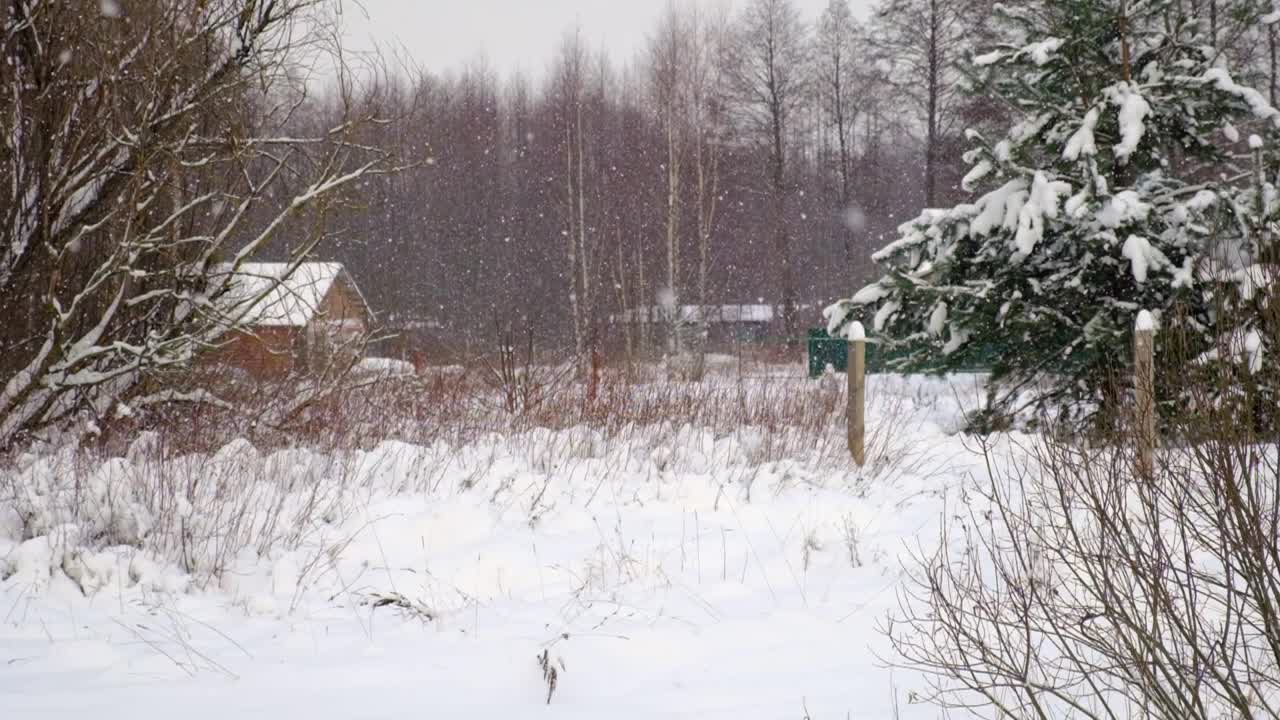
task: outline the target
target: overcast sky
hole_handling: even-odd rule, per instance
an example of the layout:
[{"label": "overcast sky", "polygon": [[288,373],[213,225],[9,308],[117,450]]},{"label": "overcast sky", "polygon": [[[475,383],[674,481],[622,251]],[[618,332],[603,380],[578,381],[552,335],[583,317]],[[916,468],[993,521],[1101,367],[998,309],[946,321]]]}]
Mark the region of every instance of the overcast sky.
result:
[{"label": "overcast sky", "polygon": [[[421,65],[434,72],[455,68],[483,55],[504,75],[519,68],[536,75],[541,74],[566,29],[579,22],[585,37],[594,47],[608,47],[616,60],[629,61],[643,43],[668,0],[345,0],[345,24],[349,46],[360,49],[401,45]],[[829,0],[796,0],[807,22],[812,22]],[[850,0],[856,14],[865,18],[872,0]],[[746,0],[733,0],[737,6]],[[686,4],[694,0],[675,0]]]}]

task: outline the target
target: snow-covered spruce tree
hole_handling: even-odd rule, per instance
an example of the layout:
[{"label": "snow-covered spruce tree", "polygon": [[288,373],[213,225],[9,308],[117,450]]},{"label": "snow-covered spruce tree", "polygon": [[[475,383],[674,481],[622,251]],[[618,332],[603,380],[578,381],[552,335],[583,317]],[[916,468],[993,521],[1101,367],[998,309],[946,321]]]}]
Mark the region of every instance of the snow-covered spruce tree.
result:
[{"label": "snow-covered spruce tree", "polygon": [[995,359],[989,392],[992,412],[1018,411],[1021,397],[1034,406],[1078,413],[1097,407],[1130,360],[1133,320],[1140,309],[1151,309],[1162,324],[1161,338],[1179,338],[1179,353],[1163,353],[1168,361],[1197,358],[1233,328],[1220,327],[1214,309],[1226,282],[1247,285],[1252,274],[1240,270],[1259,261],[1276,225],[1275,177],[1277,113],[1259,93],[1237,84],[1203,41],[1202,23],[1173,0],[1058,0],[999,7],[1008,42],[975,60],[975,76],[1008,108],[1012,122],[1006,137],[994,142],[972,131],[965,190],[986,189],[971,202],[948,209],[930,209],[900,228],[900,238],[872,256],[886,268],[881,279],[826,311],[833,334],[855,319],[870,319],[897,370],[947,372]]}]

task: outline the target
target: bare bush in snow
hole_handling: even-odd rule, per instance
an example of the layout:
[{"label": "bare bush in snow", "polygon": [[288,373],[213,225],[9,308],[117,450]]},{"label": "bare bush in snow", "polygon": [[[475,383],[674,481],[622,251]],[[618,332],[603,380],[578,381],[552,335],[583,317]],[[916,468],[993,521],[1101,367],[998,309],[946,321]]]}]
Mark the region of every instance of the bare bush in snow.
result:
[{"label": "bare bush in snow", "polygon": [[1154,472],[1141,472],[1135,460],[1136,430],[1116,434],[1105,447],[1046,434],[1025,451],[1007,455],[983,444],[990,477],[966,496],[963,509],[949,514],[940,551],[922,556],[886,630],[904,665],[924,672],[931,682],[921,698],[999,718],[1085,717],[1218,718],[1276,717],[1280,712],[1280,603],[1280,442],[1266,417],[1275,407],[1262,382],[1246,382],[1219,366],[1192,389],[1199,400],[1165,429],[1166,448],[1157,454]]},{"label": "bare bush in snow", "polygon": [[[158,433],[145,433],[136,438],[123,457],[108,458],[71,447],[49,454],[27,454],[12,461],[0,475],[0,509],[14,526],[9,533],[19,543],[46,538],[47,557],[26,557],[32,550],[7,556],[0,573],[35,572],[28,580],[37,583],[53,569],[60,569],[88,595],[122,580],[116,576],[128,572],[130,583],[144,580],[157,565],[174,563],[196,584],[217,583],[240,562],[242,553],[249,552],[255,560],[276,551],[310,548],[314,557],[297,569],[299,583],[305,583],[305,575],[324,571],[327,551],[346,540],[338,529],[352,510],[355,470],[348,455],[298,451],[263,455],[245,441],[232,442],[212,453],[175,454]],[[113,548],[114,560],[87,551]]]}]

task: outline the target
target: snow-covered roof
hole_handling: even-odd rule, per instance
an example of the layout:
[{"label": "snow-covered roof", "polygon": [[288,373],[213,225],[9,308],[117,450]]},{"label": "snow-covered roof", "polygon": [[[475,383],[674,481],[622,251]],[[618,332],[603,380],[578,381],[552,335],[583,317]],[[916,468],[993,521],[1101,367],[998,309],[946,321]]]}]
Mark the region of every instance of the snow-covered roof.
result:
[{"label": "snow-covered roof", "polygon": [[[729,322],[772,322],[774,315],[774,309],[772,305],[758,304],[748,304],[746,305],[727,305],[719,306],[718,318],[714,316],[708,319],[712,321]],[[717,308],[713,306],[708,309],[714,312]]]},{"label": "snow-covered roof", "polygon": [[[679,317],[682,322],[700,322],[704,320],[708,323],[770,323],[774,316],[774,307],[766,304],[745,304],[743,305],[682,305],[679,309]],[[615,322],[632,323],[661,323],[668,322],[670,309],[660,306],[632,309],[614,316]]]},{"label": "snow-covered roof", "polygon": [[[335,262],[304,262],[285,278],[292,263],[244,263],[235,273],[229,289],[223,299],[223,306],[230,317],[239,317],[244,325],[262,327],[304,327],[312,321],[332,287],[345,273],[343,264]],[[348,281],[358,298],[360,292]]]}]

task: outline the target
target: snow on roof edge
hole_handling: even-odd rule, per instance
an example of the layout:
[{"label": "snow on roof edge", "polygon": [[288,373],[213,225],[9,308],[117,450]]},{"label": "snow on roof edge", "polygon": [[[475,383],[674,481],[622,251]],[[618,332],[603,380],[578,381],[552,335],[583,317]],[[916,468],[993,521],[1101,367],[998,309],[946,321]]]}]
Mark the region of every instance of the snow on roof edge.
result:
[{"label": "snow on roof edge", "polygon": [[373,317],[367,301],[341,263],[316,261],[296,264],[287,262],[258,262],[244,263],[234,269],[228,267],[223,271],[232,275],[228,290],[222,301],[229,314],[239,319],[245,326],[268,327],[304,327],[312,321],[335,282],[343,279],[353,291],[367,315]]}]

